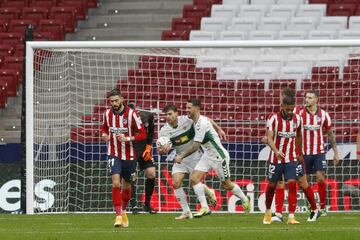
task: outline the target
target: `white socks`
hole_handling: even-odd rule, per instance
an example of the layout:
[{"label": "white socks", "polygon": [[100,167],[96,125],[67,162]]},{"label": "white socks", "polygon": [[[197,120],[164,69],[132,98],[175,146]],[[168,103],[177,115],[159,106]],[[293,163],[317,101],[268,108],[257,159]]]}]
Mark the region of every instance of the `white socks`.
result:
[{"label": "white socks", "polygon": [[199,183],[193,186],[194,191],[197,196],[198,199],[201,205],[201,208],[205,208],[207,209],[209,208],[206,200],[204,188],[204,183],[203,185],[200,181]]},{"label": "white socks", "polygon": [[238,197],[243,201],[241,202],[245,202],[250,201],[248,199],[239,186],[235,183],[234,182],[234,188],[230,191],[236,196]]},{"label": "white socks", "polygon": [[186,195],[182,187],[181,187],[177,189],[174,189],[175,195],[183,211],[184,212],[188,212],[190,211],[189,204],[188,206]]}]

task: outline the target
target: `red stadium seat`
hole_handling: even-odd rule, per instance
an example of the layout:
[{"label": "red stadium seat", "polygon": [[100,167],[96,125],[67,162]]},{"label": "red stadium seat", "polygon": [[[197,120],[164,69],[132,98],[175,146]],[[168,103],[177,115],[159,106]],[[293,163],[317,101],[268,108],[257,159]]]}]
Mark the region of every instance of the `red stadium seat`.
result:
[{"label": "red stadium seat", "polygon": [[24,44],[17,44],[16,46],[15,44],[15,49],[14,56],[19,57],[24,57]]},{"label": "red stadium seat", "polygon": [[311,80],[314,81],[325,81],[329,82],[330,81],[334,81],[339,80],[339,67],[333,66],[324,66],[322,67],[313,67],[312,70],[312,75]]},{"label": "red stadium seat", "polygon": [[265,85],[265,84],[264,80],[256,79],[252,79],[254,80],[240,80],[238,81],[238,85],[237,89],[241,90],[250,89],[264,89]]},{"label": "red stadium seat", "polygon": [[36,30],[34,33],[34,40],[37,41],[47,41],[58,40],[56,39],[55,38],[54,32],[51,32],[47,30]]},{"label": "red stadium seat", "polygon": [[24,64],[24,58],[22,57],[6,57],[4,61],[4,67],[8,69],[12,69],[19,73],[19,77],[18,78],[20,83],[22,83],[23,78]]},{"label": "red stadium seat", "polygon": [[27,7],[22,10],[22,18],[25,19],[30,19],[34,20],[38,23],[39,20],[42,19],[47,19],[48,17],[48,9],[43,7]]},{"label": "red stadium seat", "polygon": [[269,83],[269,89],[280,89],[289,87],[290,88],[295,89],[296,87],[296,80],[284,79],[271,79]]},{"label": "red stadium seat", "polygon": [[210,12],[211,8],[209,6],[203,5],[184,5],[183,10],[183,18],[196,18],[201,19],[202,17],[206,17],[210,16],[211,10]]},{"label": "red stadium seat", "polygon": [[4,80],[3,82],[0,78],[0,108],[4,108],[7,107],[7,91],[6,93],[7,84]]},{"label": "red stadium seat", "polygon": [[0,44],[0,57],[5,57],[12,56],[14,53],[14,49],[12,45],[10,44]]},{"label": "red stadium seat", "polygon": [[72,141],[81,142],[98,142],[102,141],[100,135],[100,127],[98,126],[83,126],[85,127],[73,128],[71,130],[70,137]]},{"label": "red stadium seat", "polygon": [[6,20],[0,19],[0,32],[6,32],[8,27],[8,21]]},{"label": "red stadium seat", "polygon": [[21,9],[25,7],[29,6],[29,0],[3,0],[3,2],[2,6],[5,7],[12,7],[16,8]]},{"label": "red stadium seat", "polygon": [[200,29],[200,21],[196,19],[192,18],[174,18],[172,21],[172,30],[177,31],[188,31],[198,29]]},{"label": "red stadium seat", "polygon": [[49,17],[53,19],[59,19],[64,21],[65,25],[65,32],[67,33],[71,33],[75,32],[75,28],[77,20],[76,19],[76,9],[73,7],[53,7],[50,11],[50,13]]},{"label": "red stadium seat", "polygon": [[50,10],[52,6],[53,7],[57,5],[58,0],[32,0],[31,5],[29,6],[33,7],[37,7],[44,8]]},{"label": "red stadium seat", "polygon": [[77,10],[76,19],[79,20],[85,20],[87,15],[87,5],[86,0],[61,0],[61,5],[59,6],[66,7],[73,7]]},{"label": "red stadium seat", "polygon": [[2,7],[4,8],[0,8],[0,19],[3,20],[8,21],[12,19],[18,19],[20,15],[20,10],[16,8],[6,8]]},{"label": "red stadium seat", "polygon": [[174,41],[189,40],[189,36],[190,32],[189,30],[177,31],[168,30],[164,30],[163,32],[162,30],[162,35],[161,39],[164,41]]},{"label": "red stadium seat", "polygon": [[37,27],[37,22],[36,20],[28,19],[20,19],[16,20],[11,20],[9,24],[9,32],[16,32],[20,33],[25,34],[25,29],[30,25],[32,25],[34,29],[35,28]]},{"label": "red stadium seat", "polygon": [[39,21],[39,25],[38,29],[39,31],[50,32],[54,35],[54,40],[64,41],[65,34],[64,21],[57,19],[43,19]]},{"label": "red stadium seat", "polygon": [[86,115],[82,116],[81,120],[83,124],[84,123],[95,123],[93,122],[97,123],[102,122],[103,119],[102,114],[94,114],[90,115]]},{"label": "red stadium seat", "polygon": [[194,5],[208,5],[217,4],[221,4],[222,2],[222,0],[195,0],[193,1]]},{"label": "red stadium seat", "polygon": [[23,35],[25,34],[17,33],[0,33],[0,43],[5,44],[9,44],[13,45],[18,44],[23,44],[24,42]]},{"label": "red stadium seat", "polygon": [[353,4],[357,4],[360,2],[357,0],[333,0],[333,3],[336,4],[341,4],[339,3],[345,4],[349,3]]},{"label": "red stadium seat", "polygon": [[96,0],[86,0],[86,4],[87,8],[96,8],[98,5],[98,1]]},{"label": "red stadium seat", "polygon": [[0,81],[7,84],[7,96],[11,96],[12,97],[17,96],[18,77],[18,72],[14,70],[10,69],[1,69],[0,72]]},{"label": "red stadium seat", "polygon": [[332,4],[328,6],[328,15],[331,16],[350,16],[354,15],[354,14],[357,9],[357,5],[355,4]]}]

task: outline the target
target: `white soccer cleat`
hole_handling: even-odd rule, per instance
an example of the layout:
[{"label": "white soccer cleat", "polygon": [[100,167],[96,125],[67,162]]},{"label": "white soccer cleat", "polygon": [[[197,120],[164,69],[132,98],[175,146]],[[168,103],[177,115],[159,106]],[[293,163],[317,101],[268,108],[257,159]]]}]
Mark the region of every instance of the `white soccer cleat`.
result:
[{"label": "white soccer cleat", "polygon": [[121,227],[122,225],[122,216],[116,216],[114,224],[114,227]]},{"label": "white soccer cleat", "polygon": [[198,212],[193,215],[195,218],[200,218],[207,215],[210,215],[211,213],[210,209],[206,208],[201,208]]},{"label": "white soccer cleat", "polygon": [[192,211],[187,211],[189,212],[183,212],[180,216],[176,217],[175,216],[175,220],[179,220],[192,219],[193,217],[192,213],[190,212]]},{"label": "white soccer cleat", "polygon": [[271,221],[272,222],[283,222],[283,218],[282,214],[278,214],[280,213],[276,214],[276,213],[272,216]]},{"label": "white soccer cleat", "polygon": [[320,212],[317,208],[316,210],[311,212],[309,218],[308,217],[307,222],[313,222],[317,221],[317,220],[321,215],[321,210]]}]

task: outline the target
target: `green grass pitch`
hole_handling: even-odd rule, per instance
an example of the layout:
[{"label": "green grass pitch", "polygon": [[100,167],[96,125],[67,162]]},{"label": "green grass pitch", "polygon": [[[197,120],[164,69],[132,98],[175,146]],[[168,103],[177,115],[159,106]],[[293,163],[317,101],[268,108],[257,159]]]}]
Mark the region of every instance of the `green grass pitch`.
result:
[{"label": "green grass pitch", "polygon": [[309,239],[314,240],[327,239],[356,240],[360,240],[360,213],[328,213],[328,216],[320,218],[317,222],[311,223],[306,223],[306,214],[298,214],[297,218],[302,223],[299,225],[288,225],[285,223],[274,223],[270,225],[262,225],[263,214],[214,214],[198,219],[179,221],[174,220],[175,214],[158,214],[154,215],[142,214],[136,215],[128,214],[130,225],[128,228],[113,228],[114,215],[110,214],[69,214],[47,215],[18,215],[0,214],[0,240],[14,239],[19,240],[39,240],[43,239],[50,240],[100,239],[123,240],[129,239],[134,240],[138,239],[145,240],[149,239],[154,240],[162,239],[177,240],[200,239],[209,240],[214,239],[218,240],[229,239],[233,240],[240,239],[264,239],[268,240],[279,239],[295,240],[298,239],[305,240]]}]

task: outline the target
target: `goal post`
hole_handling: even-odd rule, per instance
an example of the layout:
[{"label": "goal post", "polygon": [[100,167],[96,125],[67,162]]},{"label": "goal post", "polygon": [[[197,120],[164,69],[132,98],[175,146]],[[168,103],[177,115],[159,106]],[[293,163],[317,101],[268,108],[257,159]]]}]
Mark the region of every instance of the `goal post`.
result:
[{"label": "goal post", "polygon": [[[343,160],[339,167],[331,165],[333,153],[330,147],[327,152],[328,168],[327,174],[328,206],[330,211],[359,211],[360,194],[360,171],[356,156],[355,138],[360,126],[360,40],[313,40],[283,41],[143,41],[125,42],[114,41],[98,42],[27,42],[26,54],[26,214],[73,212],[112,212],[111,179],[107,169],[106,146],[100,137],[101,114],[109,105],[106,100],[107,92],[118,87],[122,92],[126,102],[135,102],[137,109],[154,112],[156,120],[156,134],[165,123],[162,108],[168,104],[175,104],[184,115],[185,103],[190,98],[196,97],[202,101],[202,114],[213,119],[225,130],[228,139],[223,142],[231,157],[230,170],[232,177],[249,197],[253,203],[252,212],[264,212],[267,161],[269,149],[259,141],[265,133],[266,116],[279,110],[279,95],[282,87],[295,88],[297,105],[302,105],[306,89],[320,90],[320,106],[329,112],[337,139],[340,156]],[[172,212],[180,210],[171,185],[171,174],[172,158],[158,157],[154,149],[157,165],[158,177],[152,205],[161,212]],[[240,201],[220,188],[219,180],[213,171],[205,177],[205,183],[216,190],[218,204],[213,211],[226,212],[243,212]],[[184,184],[192,211],[198,209],[198,203],[186,177]],[[143,199],[144,187],[144,177],[141,173],[137,181],[138,203]],[[306,204],[304,194],[299,190],[297,212],[305,211]],[[315,193],[317,186],[313,178]]]}]

